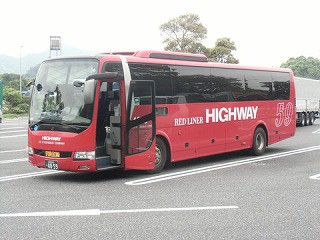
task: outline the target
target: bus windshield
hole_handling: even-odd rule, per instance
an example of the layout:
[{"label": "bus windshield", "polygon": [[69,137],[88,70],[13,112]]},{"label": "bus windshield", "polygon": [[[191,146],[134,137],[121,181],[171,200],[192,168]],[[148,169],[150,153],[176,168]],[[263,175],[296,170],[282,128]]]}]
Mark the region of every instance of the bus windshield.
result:
[{"label": "bus windshield", "polygon": [[93,104],[85,104],[83,90],[86,77],[90,75],[98,72],[99,61],[95,59],[61,59],[59,60],[52,60],[42,63],[35,81],[31,96],[30,109],[29,124],[32,125],[58,123],[66,125],[72,125],[89,126],[92,120]]}]

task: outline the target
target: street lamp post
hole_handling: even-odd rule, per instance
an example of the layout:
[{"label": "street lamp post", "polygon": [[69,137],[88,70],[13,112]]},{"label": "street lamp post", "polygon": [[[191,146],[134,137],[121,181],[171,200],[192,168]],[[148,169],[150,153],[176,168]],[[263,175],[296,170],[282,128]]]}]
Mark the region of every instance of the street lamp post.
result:
[{"label": "street lamp post", "polygon": [[20,65],[19,63],[20,69],[20,95],[22,92],[22,82],[21,84],[22,80],[22,76],[21,63],[21,51],[23,46],[20,46]]}]

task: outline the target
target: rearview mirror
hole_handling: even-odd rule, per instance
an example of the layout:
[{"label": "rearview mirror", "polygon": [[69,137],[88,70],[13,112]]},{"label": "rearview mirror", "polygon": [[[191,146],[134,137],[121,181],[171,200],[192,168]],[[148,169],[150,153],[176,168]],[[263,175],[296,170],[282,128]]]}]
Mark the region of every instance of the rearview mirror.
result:
[{"label": "rearview mirror", "polygon": [[[91,75],[86,78],[84,89],[84,100],[85,104],[89,104],[93,103],[95,94],[95,89],[96,81],[94,80],[106,81],[109,79],[113,79],[117,77],[118,73],[119,72],[106,72],[104,73],[100,73]],[[76,82],[76,83],[73,84],[79,85],[81,84]]]},{"label": "rearview mirror", "polygon": [[89,80],[88,79],[85,83],[84,88],[84,100],[85,104],[90,104],[94,102],[95,90],[95,80],[93,79]]}]

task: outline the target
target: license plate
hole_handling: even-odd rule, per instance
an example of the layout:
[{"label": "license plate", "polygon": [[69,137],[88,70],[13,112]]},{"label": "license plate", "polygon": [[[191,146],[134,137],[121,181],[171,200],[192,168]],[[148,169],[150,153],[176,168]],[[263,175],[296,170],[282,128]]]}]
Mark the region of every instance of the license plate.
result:
[{"label": "license plate", "polygon": [[45,151],[45,156],[48,157],[56,158],[60,158],[60,152],[50,151]]},{"label": "license plate", "polygon": [[45,160],[45,167],[49,169],[55,170],[59,170],[58,166],[58,162],[56,161]]}]

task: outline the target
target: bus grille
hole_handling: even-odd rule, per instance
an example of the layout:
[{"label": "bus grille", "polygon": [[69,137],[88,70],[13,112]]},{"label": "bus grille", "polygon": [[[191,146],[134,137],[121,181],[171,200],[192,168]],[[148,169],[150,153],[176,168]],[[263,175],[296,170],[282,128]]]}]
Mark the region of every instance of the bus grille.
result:
[{"label": "bus grille", "polygon": [[[45,152],[48,151],[52,151],[50,150],[34,149],[34,154],[41,156],[45,156],[46,158]],[[70,158],[72,156],[72,152],[59,152],[60,154],[60,158]]]}]

